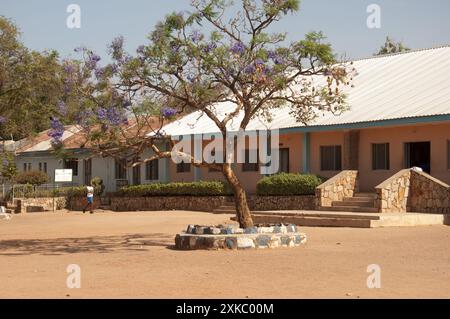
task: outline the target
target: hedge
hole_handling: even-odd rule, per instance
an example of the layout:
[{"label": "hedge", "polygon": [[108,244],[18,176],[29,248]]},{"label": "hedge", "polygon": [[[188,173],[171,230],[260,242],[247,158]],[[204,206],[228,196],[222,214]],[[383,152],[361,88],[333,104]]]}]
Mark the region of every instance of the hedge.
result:
[{"label": "hedge", "polygon": [[293,195],[314,195],[316,187],[323,183],[323,179],[317,175],[305,174],[280,173],[280,174],[270,176],[262,178],[257,184],[257,195],[263,196],[276,195],[286,196]]},{"label": "hedge", "polygon": [[157,183],[138,185],[128,186],[122,187],[119,191],[115,193],[116,196],[129,197],[165,196],[225,196],[232,195],[232,191],[228,184],[220,181],[199,181],[197,182],[183,182],[161,183]]},{"label": "hedge", "polygon": [[[34,185],[23,185],[17,192],[15,196],[19,196],[25,198],[33,198],[56,197],[83,197],[87,195],[87,191],[86,186],[67,187],[63,187],[55,189],[38,189],[40,188],[34,189]],[[103,190],[101,187],[94,187],[94,195],[100,195]],[[12,191],[10,191],[7,197],[11,199]]]},{"label": "hedge", "polygon": [[45,173],[41,171],[25,171],[20,173],[15,176],[15,183],[22,184],[41,185],[47,183],[49,180],[49,176]]}]

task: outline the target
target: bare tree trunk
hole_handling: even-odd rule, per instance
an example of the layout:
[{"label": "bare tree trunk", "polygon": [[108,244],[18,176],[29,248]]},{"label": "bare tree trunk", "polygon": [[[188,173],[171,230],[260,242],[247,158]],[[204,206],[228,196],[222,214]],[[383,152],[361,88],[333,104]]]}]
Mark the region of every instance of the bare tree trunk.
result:
[{"label": "bare tree trunk", "polygon": [[247,228],[253,226],[253,222],[248,205],[246,193],[239,180],[233,171],[230,164],[223,164],[223,173],[233,190],[235,200],[237,221],[238,221],[241,228]]}]

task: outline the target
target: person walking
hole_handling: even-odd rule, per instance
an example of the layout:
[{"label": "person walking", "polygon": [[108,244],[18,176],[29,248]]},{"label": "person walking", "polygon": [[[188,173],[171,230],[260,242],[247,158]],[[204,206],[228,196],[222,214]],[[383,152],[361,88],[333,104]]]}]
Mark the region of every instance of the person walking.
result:
[{"label": "person walking", "polygon": [[93,209],[94,195],[94,188],[92,185],[88,185],[87,188],[87,203],[85,207],[83,209],[83,213],[85,213],[87,208],[89,207],[91,215],[92,214],[94,213]]}]

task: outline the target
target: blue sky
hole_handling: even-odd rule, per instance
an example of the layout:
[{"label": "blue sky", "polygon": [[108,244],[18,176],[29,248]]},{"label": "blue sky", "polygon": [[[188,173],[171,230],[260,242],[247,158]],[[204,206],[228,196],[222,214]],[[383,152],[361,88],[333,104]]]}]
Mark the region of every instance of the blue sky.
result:
[{"label": "blue sky", "polygon": [[[339,55],[344,54],[349,58],[358,58],[370,56],[383,44],[386,36],[388,35],[414,49],[418,49],[450,44],[450,1],[445,0],[302,0],[300,12],[286,18],[276,26],[276,31],[287,31],[290,40],[301,40],[305,33],[314,30],[323,31]],[[62,57],[75,56],[72,49],[83,44],[92,49],[102,56],[106,57],[106,46],[116,35],[123,35],[126,40],[126,48],[132,52],[141,44],[146,42],[146,37],[157,21],[161,20],[168,12],[181,11],[189,8],[190,0],[28,0],[0,0],[0,13],[16,22],[22,31],[22,39],[27,46],[35,50],[57,49]],[[66,8],[71,2],[81,6],[81,29],[67,29],[66,24]],[[367,15],[366,7],[373,2],[381,7],[381,29],[369,29],[366,24]]]}]

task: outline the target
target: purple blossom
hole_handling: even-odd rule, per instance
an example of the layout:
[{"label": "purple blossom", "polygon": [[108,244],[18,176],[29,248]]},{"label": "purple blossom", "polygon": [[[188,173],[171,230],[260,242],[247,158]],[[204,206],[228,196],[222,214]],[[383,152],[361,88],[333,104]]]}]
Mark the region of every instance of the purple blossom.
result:
[{"label": "purple blossom", "polygon": [[63,116],[67,116],[68,111],[67,108],[66,103],[65,105],[64,101],[59,101],[58,104],[58,108],[59,114]]},{"label": "purple blossom", "polygon": [[265,63],[264,62],[262,59],[259,58],[255,60],[254,63],[255,66],[264,66]]},{"label": "purple blossom", "polygon": [[179,45],[175,44],[172,44],[171,47],[171,51],[173,54],[177,54],[178,53],[180,49]]},{"label": "purple blossom", "polygon": [[237,55],[241,55],[245,52],[246,48],[244,44],[241,42],[236,42],[231,46],[230,50],[233,54]]},{"label": "purple blossom", "polygon": [[64,133],[64,127],[63,125],[58,118],[54,117],[52,117],[51,122],[51,128],[48,133],[48,136],[52,138],[52,139],[51,143],[54,145],[62,143],[61,142],[62,137]]},{"label": "purple blossom", "polygon": [[140,45],[136,50],[137,53],[143,55],[145,52],[145,47],[144,45]]},{"label": "purple blossom", "polygon": [[107,110],[104,108],[99,108],[97,111],[97,118],[100,120],[105,120],[107,117]]},{"label": "purple blossom", "polygon": [[84,46],[78,46],[80,47],[76,47],[74,50],[74,52],[78,53],[83,52],[84,52],[88,49]]},{"label": "purple blossom", "polygon": [[90,119],[93,115],[93,112],[89,109],[85,110],[83,110],[77,114],[77,124],[82,126],[84,127],[88,125]]},{"label": "purple blossom", "polygon": [[244,73],[249,74],[253,74],[256,70],[255,66],[253,65],[255,64],[251,64],[247,65],[244,69]]},{"label": "purple blossom", "polygon": [[111,125],[115,126],[119,126],[123,120],[119,111],[115,108],[109,108],[107,111],[107,118]]},{"label": "purple blossom", "polygon": [[284,62],[284,58],[276,53],[277,52],[270,51],[268,52],[268,56],[276,65],[283,64]]},{"label": "purple blossom", "polygon": [[204,54],[205,53],[209,53],[210,51],[216,49],[214,48],[218,48],[217,47],[216,43],[212,42],[208,43],[203,49]]},{"label": "purple blossom", "polygon": [[63,68],[66,74],[71,75],[75,70],[75,69],[73,64],[67,61],[65,61]]},{"label": "purple blossom", "polygon": [[123,48],[124,40],[123,36],[119,36],[114,39],[113,40],[109,46],[110,52],[112,54],[113,58],[117,60],[121,60],[123,55]]},{"label": "purple blossom", "polygon": [[7,120],[4,116],[0,116],[0,124],[4,124]]},{"label": "purple blossom", "polygon": [[197,43],[201,41],[203,37],[203,36],[199,31],[195,30],[190,36],[191,40],[195,43]]},{"label": "purple blossom", "polygon": [[91,54],[88,56],[88,60],[86,62],[86,66],[90,69],[94,69],[99,61],[101,60],[100,56],[99,56],[95,54]]},{"label": "purple blossom", "polygon": [[104,69],[100,67],[99,67],[95,69],[94,73],[97,79],[99,79],[103,77],[104,73]]},{"label": "purple blossom", "polygon": [[123,36],[119,36],[115,38],[114,38],[110,45],[109,46],[110,49],[114,51],[119,50],[121,50],[123,47],[124,42],[124,38]]},{"label": "purple blossom", "polygon": [[169,118],[174,117],[177,113],[177,111],[175,109],[167,107],[166,107],[162,109],[161,112],[164,117]]}]

